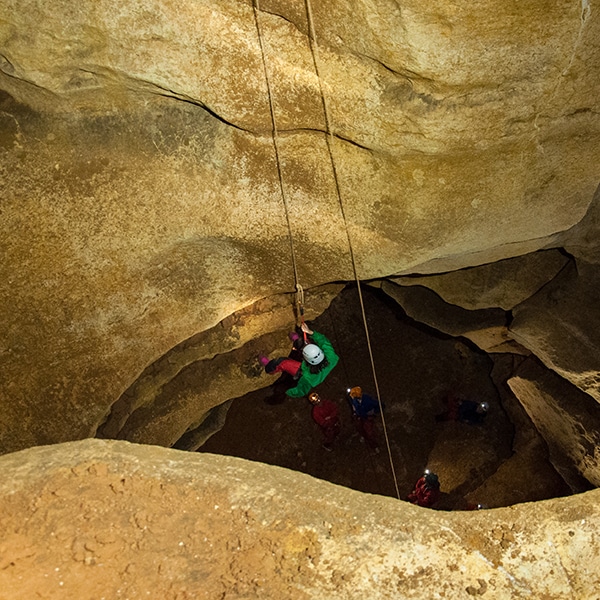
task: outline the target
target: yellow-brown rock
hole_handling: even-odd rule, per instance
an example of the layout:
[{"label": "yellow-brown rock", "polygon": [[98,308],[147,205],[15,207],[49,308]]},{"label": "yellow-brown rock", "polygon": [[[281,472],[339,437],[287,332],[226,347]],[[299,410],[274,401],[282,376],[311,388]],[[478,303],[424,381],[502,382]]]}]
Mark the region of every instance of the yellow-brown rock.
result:
[{"label": "yellow-brown rock", "polygon": [[600,415],[597,410],[597,401],[552,371],[548,370],[532,359],[528,359],[520,365],[514,376],[508,380],[508,384],[523,406],[548,445],[555,466],[567,479],[572,467],[596,487],[600,484],[600,466],[596,449],[600,441]]},{"label": "yellow-brown rock", "polygon": [[[543,247],[582,219],[598,184],[599,20],[591,2],[525,3],[509,7],[497,1],[423,4],[415,2],[314,2],[310,25],[303,2],[264,2],[255,12],[250,1],[169,0],[30,3],[0,0],[0,174],[2,186],[0,318],[3,322],[1,387],[3,420],[2,451],[93,435],[114,403],[144,369],[177,345],[263,297],[295,290],[293,255],[299,280],[305,288],[353,277],[347,240],[351,240],[359,277],[447,271],[520,255]],[[283,186],[278,181],[267,82],[273,103]],[[329,149],[332,153],[341,199],[337,195]],[[309,44],[308,29],[314,29],[317,45]]]},{"label": "yellow-brown rock", "polygon": [[590,600],[597,597],[600,511],[597,491],[570,497],[494,510],[442,512],[419,508],[398,500],[362,494],[294,472],[229,457],[195,454],[122,442],[85,441],[35,448],[0,458],[0,522],[2,526],[0,582],[3,598],[43,597],[66,599],[137,597],[165,600],[180,598],[290,598],[372,599],[493,597],[499,599],[534,598]]},{"label": "yellow-brown rock", "polygon": [[600,402],[600,377],[597,358],[600,347],[600,332],[596,308],[600,301],[598,269],[594,266],[581,261],[568,267],[553,281],[532,297],[518,306],[514,311],[515,317],[509,328],[509,336],[531,350],[548,367]]},{"label": "yellow-brown rock", "polygon": [[555,249],[550,251],[533,253],[515,258],[452,272],[422,277],[417,276],[393,278],[394,282],[404,286],[421,285],[431,289],[447,302],[471,310],[486,308],[501,308],[507,311],[526,300],[557,275],[560,270],[567,264],[568,258]]}]

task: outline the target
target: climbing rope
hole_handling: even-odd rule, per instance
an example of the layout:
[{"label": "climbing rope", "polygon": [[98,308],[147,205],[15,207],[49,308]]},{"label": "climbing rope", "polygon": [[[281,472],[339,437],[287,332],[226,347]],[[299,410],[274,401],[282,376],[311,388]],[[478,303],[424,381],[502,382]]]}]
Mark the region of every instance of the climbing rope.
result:
[{"label": "climbing rope", "polygon": [[265,78],[272,125],[272,140],[276,162],[280,191],[284,207],[291,253],[293,272],[296,291],[296,315],[297,321],[300,325],[304,323],[304,292],[299,280],[297,261],[292,232],[287,199],[284,186],[281,166],[277,127],[271,85],[266,62],[266,57],[259,17],[260,7],[259,0],[253,0],[252,4],[255,24],[260,48]]},{"label": "climbing rope", "polygon": [[297,283],[296,304],[296,313],[302,330],[304,342],[306,345],[308,342],[308,335],[302,326],[305,322],[304,317],[304,291],[301,285]]},{"label": "climbing rope", "polygon": [[[309,30],[309,38],[312,58],[319,87],[326,127],[326,141],[337,195],[341,213],[345,228],[348,246],[354,275],[356,282],[367,343],[377,398],[380,407],[380,411],[389,460],[397,497],[400,499],[400,495],[380,393],[362,294],[353,247],[341,195],[337,170],[334,158],[332,145],[333,133],[326,100],[320,77],[319,66],[318,49],[310,0],[305,0],[305,5]],[[304,324],[304,293],[299,281],[297,262],[286,194],[282,175],[277,127],[273,100],[259,16],[260,9],[259,0],[253,0],[252,4],[255,24],[260,47],[271,117],[272,129],[272,138],[277,168],[280,190],[285,212],[289,238],[296,291],[296,301],[297,319]]]},{"label": "climbing rope", "polygon": [[308,24],[311,53],[319,87],[326,127],[326,133],[325,137],[341,214],[344,223],[351,262],[357,287],[363,321],[377,398],[379,404],[387,450],[397,498],[401,499],[385,419],[379,388],[372,348],[366,316],[360,281],[356,265],[355,256],[341,195],[338,175],[332,148],[333,132],[325,94],[321,82],[319,63],[318,48],[310,0],[305,0],[305,4]]}]

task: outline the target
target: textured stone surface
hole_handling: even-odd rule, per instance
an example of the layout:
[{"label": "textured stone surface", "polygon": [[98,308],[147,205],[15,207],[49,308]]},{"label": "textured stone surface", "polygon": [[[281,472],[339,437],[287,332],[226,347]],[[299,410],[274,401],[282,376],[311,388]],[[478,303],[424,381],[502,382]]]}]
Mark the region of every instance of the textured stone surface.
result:
[{"label": "textured stone surface", "polygon": [[404,286],[419,285],[432,289],[447,302],[471,310],[486,308],[499,308],[508,311],[531,296],[556,276],[559,271],[567,264],[568,258],[556,250],[534,253],[481,266],[442,274],[423,277],[418,276],[392,278],[394,282]]},{"label": "textured stone surface", "polygon": [[568,480],[574,466],[577,471],[595,486],[600,485],[600,458],[597,447],[600,443],[600,406],[593,398],[532,359],[528,359],[520,365],[514,376],[507,382],[548,444],[553,462],[558,471]]},{"label": "textured stone surface", "polygon": [[547,366],[600,402],[600,366],[597,361],[600,354],[600,325],[597,308],[600,304],[600,280],[597,267],[580,261],[563,271],[560,276],[531,298],[514,309],[514,319],[509,328],[509,336],[530,349]]},{"label": "textured stone surface", "polygon": [[[89,436],[102,424],[115,435],[168,445],[191,425],[198,436],[212,406],[262,383],[249,362],[259,343],[274,351],[285,344],[284,332],[293,322],[294,271],[305,288],[353,279],[347,240],[351,240],[360,278],[440,273],[563,246],[578,258],[577,267],[517,307],[511,329],[502,310],[432,312],[434,327],[450,319],[452,335],[465,335],[489,352],[534,352],[545,364],[599,400],[597,324],[598,194],[600,147],[600,19],[593,1],[447,2],[329,0],[312,3],[318,46],[318,81],[303,1],[264,0],[258,13],[265,63],[250,0],[92,0],[45,2],[0,0],[0,453]],[[598,496],[595,491],[567,499],[476,513],[434,513],[386,499],[358,494],[279,469],[217,457],[202,457],[146,446],[89,441],[38,449],[1,457],[0,585],[6,598],[147,597],[165,599],[230,597],[303,598],[491,597],[596,598],[598,587]],[[514,379],[542,428],[596,483],[595,431],[582,433],[576,424],[585,414],[556,402],[557,395],[522,375]],[[182,399],[167,395],[171,375],[184,378],[188,368],[206,374],[207,388]],[[271,87],[286,203],[282,200],[271,130],[265,67]],[[343,204],[339,204],[327,146],[321,89],[325,95],[334,137],[330,140]],[[327,294],[310,308],[316,314],[327,305]],[[515,288],[512,279],[492,301]],[[414,310],[425,298],[415,287]],[[496,486],[509,478],[498,472]],[[545,415],[542,400],[554,409]]]},{"label": "textured stone surface", "polygon": [[[106,0],[44,3],[0,0],[0,178],[2,185],[0,316],[6,331],[1,343],[2,451],[88,436],[141,372],[177,345],[258,300],[295,289],[290,244],[275,162],[265,72],[250,1],[130,0],[116,5]],[[313,8],[321,82],[317,79],[303,2],[264,1],[259,20],[278,128],[282,172],[300,282],[306,287],[351,279],[346,222],[361,277],[440,272],[516,256],[549,245],[583,218],[598,183],[600,70],[598,15],[589,2],[526,2],[510,7],[495,0],[424,5],[415,1],[399,4],[388,0],[315,2]],[[325,92],[333,133],[332,146],[346,220],[342,219],[325,138],[320,88]]]},{"label": "textured stone surface", "polygon": [[0,458],[0,522],[2,526],[0,583],[6,600],[41,595],[47,598],[147,597],[152,599],[201,598],[330,598],[335,599],[458,598],[482,595],[497,598],[591,599],[597,597],[600,548],[596,534],[600,521],[599,491],[510,508],[467,512],[436,512],[384,497],[361,494],[287,470],[233,458],[193,454],[129,443],[88,440],[32,449]]},{"label": "textured stone surface", "polygon": [[583,262],[597,265],[600,264],[600,247],[598,243],[598,232],[600,229],[600,186],[594,195],[594,199],[583,219],[567,231],[557,234],[551,242],[552,245],[563,246],[567,251],[575,256]]}]

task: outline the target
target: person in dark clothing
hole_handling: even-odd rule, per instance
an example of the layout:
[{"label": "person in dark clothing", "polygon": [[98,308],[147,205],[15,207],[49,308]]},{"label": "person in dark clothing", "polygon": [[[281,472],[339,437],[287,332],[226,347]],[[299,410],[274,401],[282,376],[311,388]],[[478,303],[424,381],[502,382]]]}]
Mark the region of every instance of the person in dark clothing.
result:
[{"label": "person in dark clothing", "polygon": [[380,414],[381,410],[379,402],[369,395],[362,392],[362,388],[357,386],[347,390],[348,400],[352,410],[353,419],[357,430],[361,437],[371,448],[377,452],[379,451],[379,446],[375,432],[375,417]]},{"label": "person in dark clothing", "polygon": [[330,452],[333,448],[333,444],[340,431],[339,411],[337,404],[330,400],[322,398],[319,394],[314,392],[309,394],[309,400],[312,405],[311,415],[316,424],[320,427],[323,435],[323,447]]},{"label": "person in dark clothing", "polygon": [[489,406],[487,402],[476,402],[469,400],[463,400],[458,407],[458,420],[463,423],[474,424],[482,423],[484,421],[488,411]]},{"label": "person in dark clothing", "polygon": [[486,402],[476,402],[462,397],[453,393],[449,393],[446,398],[446,411],[436,416],[436,421],[457,421],[470,424],[478,424],[484,421],[490,405]]},{"label": "person in dark clothing", "polygon": [[407,500],[412,503],[422,507],[430,508],[440,499],[440,485],[438,476],[428,470],[426,470],[423,476],[418,479],[412,492],[408,495]]},{"label": "person in dark clothing", "polygon": [[478,510],[482,510],[487,508],[487,506],[479,503],[475,504],[471,503],[467,503],[466,507],[463,509],[469,511]]}]

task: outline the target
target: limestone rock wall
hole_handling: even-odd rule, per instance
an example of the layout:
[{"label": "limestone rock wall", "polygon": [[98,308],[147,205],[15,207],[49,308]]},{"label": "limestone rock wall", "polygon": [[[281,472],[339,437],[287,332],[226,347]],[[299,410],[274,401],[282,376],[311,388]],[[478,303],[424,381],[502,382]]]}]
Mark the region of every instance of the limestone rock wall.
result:
[{"label": "limestone rock wall", "polygon": [[421,285],[434,291],[445,301],[471,311],[492,308],[499,308],[508,311],[529,298],[556,276],[568,262],[568,258],[558,250],[542,251],[476,267],[441,274],[422,277],[416,276],[391,278],[393,282],[403,286]]},{"label": "limestone rock wall", "polygon": [[[382,281],[381,286],[382,290],[397,301],[409,317],[426,324],[433,328],[453,336],[467,338],[483,351],[490,352],[509,352],[519,354],[527,354],[528,350],[511,339],[508,334],[508,320],[506,312],[497,307],[473,310],[466,309],[461,306],[445,302],[431,289],[423,285],[402,286],[392,281]],[[460,275],[456,278],[460,280]]]},{"label": "limestone rock wall", "polygon": [[508,384],[519,400],[547,442],[550,450],[553,463],[566,480],[570,479],[569,473],[573,472],[573,467],[595,486],[600,486],[600,457],[597,450],[600,440],[600,413],[597,402],[591,397],[532,359],[529,359],[520,365],[513,377],[508,380]]},{"label": "limestone rock wall", "polygon": [[488,596],[499,599],[535,598],[588,600],[597,597],[600,548],[596,532],[600,523],[598,490],[569,498],[474,512],[443,512],[424,509],[389,498],[362,494],[283,469],[224,456],[202,455],[114,441],[87,440],[27,450],[0,458],[0,523],[2,527],[0,574],[3,598],[12,599],[42,595],[50,599],[79,599],[126,596],[169,600],[188,597],[275,598],[385,599]]},{"label": "limestone rock wall", "polygon": [[600,301],[598,272],[597,267],[581,262],[573,264],[558,277],[529,300],[515,309],[514,313],[515,317],[510,327],[510,336],[530,349],[549,367],[600,402],[600,374],[598,368],[598,353],[600,349],[600,337],[596,307]]},{"label": "limestone rock wall", "polygon": [[[151,444],[198,443],[226,400],[265,383],[252,361],[258,349],[283,349],[286,331],[294,322],[295,274],[309,293],[309,319],[325,308],[341,282],[353,279],[349,241],[360,279],[378,279],[415,317],[496,353],[536,354],[540,372],[517,371],[510,384],[554,451],[597,485],[596,428],[583,422],[598,409],[597,289],[600,139],[600,20],[596,0],[545,2],[311,1],[316,41],[311,46],[305,1],[161,0],[0,1],[0,453],[103,434]],[[365,496],[286,471],[252,463],[123,443],[88,441],[0,456],[1,588],[7,597],[82,598],[126,594],[166,599],[190,596],[276,597],[380,598],[491,595],[495,598],[596,598],[598,587],[597,492],[547,502],[468,514],[425,511],[387,498]],[[169,380],[202,374],[206,387],[182,399],[169,394]],[[267,82],[278,129],[275,148]],[[566,263],[557,247],[575,257]]]},{"label": "limestone rock wall", "polygon": [[[396,274],[437,273],[509,258],[554,245],[584,217],[598,184],[600,79],[599,18],[593,2],[523,3],[510,7],[498,0],[435,3],[338,0],[312,3],[317,46],[311,46],[304,2],[263,1],[255,13],[250,0],[128,0],[117,5],[106,0],[43,3],[0,0],[0,177],[1,186],[0,279],[2,452],[89,436],[105,421],[114,403],[148,367],[179,344],[267,296],[293,292],[295,283],[291,236],[299,280],[305,288],[353,278],[347,242],[351,239],[359,277],[366,279]],[[283,205],[273,142],[267,79],[271,88],[287,211]],[[327,104],[332,136],[328,146],[322,92]],[[340,207],[328,147],[334,159],[342,201]]]}]

